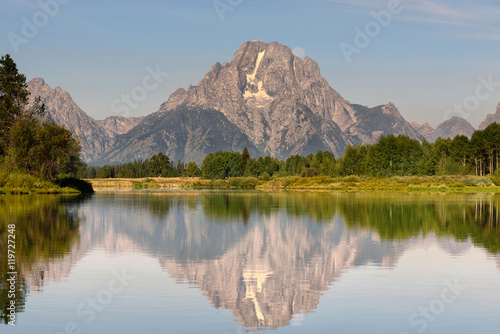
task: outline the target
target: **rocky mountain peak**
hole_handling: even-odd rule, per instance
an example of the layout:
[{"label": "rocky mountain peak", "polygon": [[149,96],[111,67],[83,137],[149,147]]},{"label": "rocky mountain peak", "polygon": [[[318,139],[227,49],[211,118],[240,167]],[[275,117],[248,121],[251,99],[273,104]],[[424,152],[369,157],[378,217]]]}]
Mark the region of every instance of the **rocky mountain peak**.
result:
[{"label": "rocky mountain peak", "polygon": [[34,78],[27,83],[33,87],[42,87],[46,85],[46,84],[43,78],[42,78],[36,77],[38,78]]},{"label": "rocky mountain peak", "polygon": [[422,125],[419,124],[415,122],[411,122],[410,124],[422,137],[426,138],[431,134],[434,129],[426,122]]},{"label": "rocky mountain peak", "polygon": [[386,105],[381,107],[384,114],[394,116],[398,118],[402,118],[398,108],[396,107],[394,103],[390,102]]},{"label": "rocky mountain peak", "polygon": [[[286,158],[291,154],[307,154],[320,149],[328,149],[340,156],[350,141],[342,131],[356,121],[355,111],[328,83],[321,75],[318,64],[310,58],[303,60],[293,54],[290,48],[275,42],[268,43],[257,41],[250,41],[242,44],[234,54],[230,63],[216,63],[198,84],[185,90],[179,89],[170,96],[167,102],[161,106],[160,111],[170,111],[180,106],[219,110],[248,137],[264,154],[270,154],[279,158]],[[313,143],[304,138],[315,138]]]}]

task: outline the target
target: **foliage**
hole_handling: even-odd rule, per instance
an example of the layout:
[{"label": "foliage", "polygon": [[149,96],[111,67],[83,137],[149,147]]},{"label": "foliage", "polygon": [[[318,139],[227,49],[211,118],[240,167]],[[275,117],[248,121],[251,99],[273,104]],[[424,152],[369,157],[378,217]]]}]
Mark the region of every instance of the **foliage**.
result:
[{"label": "foliage", "polygon": [[0,160],[5,169],[8,165],[12,171],[18,171],[52,181],[61,175],[74,175],[80,162],[80,145],[72,136],[71,132],[63,127],[50,122],[50,117],[45,114],[45,108],[39,97],[35,98],[30,107],[28,98],[30,94],[27,88],[25,76],[19,73],[16,65],[9,55],[5,55],[0,60]]},{"label": "foliage", "polygon": [[197,165],[194,161],[192,161],[187,164],[184,174],[184,176],[189,177],[197,177],[201,176],[201,171]]}]

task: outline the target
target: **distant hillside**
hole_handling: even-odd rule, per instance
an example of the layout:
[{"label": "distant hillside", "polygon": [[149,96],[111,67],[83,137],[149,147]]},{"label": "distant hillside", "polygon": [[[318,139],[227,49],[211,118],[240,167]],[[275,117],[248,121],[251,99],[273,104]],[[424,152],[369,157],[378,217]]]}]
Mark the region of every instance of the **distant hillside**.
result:
[{"label": "distant hillside", "polygon": [[438,137],[445,138],[453,138],[459,135],[464,135],[470,138],[475,130],[471,124],[464,119],[457,116],[455,116],[438,125],[426,138],[430,142],[434,142]]}]

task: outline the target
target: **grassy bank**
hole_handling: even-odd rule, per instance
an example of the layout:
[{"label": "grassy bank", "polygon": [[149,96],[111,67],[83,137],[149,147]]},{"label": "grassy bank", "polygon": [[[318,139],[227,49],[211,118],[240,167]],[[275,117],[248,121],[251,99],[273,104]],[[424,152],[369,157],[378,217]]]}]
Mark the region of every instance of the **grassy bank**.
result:
[{"label": "grassy bank", "polygon": [[196,178],[155,178],[133,179],[96,179],[88,180],[96,191],[127,190],[139,190],[143,189],[158,190],[203,189],[218,189],[222,190],[237,189],[255,189],[265,191],[304,191],[308,190],[317,191],[362,192],[402,192],[425,191],[454,192],[500,192],[500,178],[492,177],[462,176],[413,176],[382,178],[375,178],[354,176],[334,178],[325,176],[311,177],[293,177],[274,177],[267,180],[261,180],[251,177],[234,178],[223,180],[208,180]]},{"label": "grassy bank", "polygon": [[54,183],[38,178],[34,176],[18,172],[12,172],[0,171],[0,194],[6,195],[13,194],[79,194],[81,192],[73,187],[60,186]]},{"label": "grassy bank", "polygon": [[257,187],[257,189],[266,190],[278,189],[293,190],[311,190],[330,191],[353,192],[407,192],[424,191],[457,192],[500,192],[500,187],[496,187],[500,182],[500,178],[490,177],[464,176],[411,176],[384,178],[378,178],[351,176],[335,178],[322,176],[308,178],[292,177],[279,178],[271,180]]},{"label": "grassy bank", "polygon": [[94,190],[97,191],[124,190],[149,190],[147,189],[155,190],[169,190],[192,189],[206,189],[211,181],[197,178],[179,178],[174,178],[117,178],[95,179],[91,179],[85,180],[91,183]]}]

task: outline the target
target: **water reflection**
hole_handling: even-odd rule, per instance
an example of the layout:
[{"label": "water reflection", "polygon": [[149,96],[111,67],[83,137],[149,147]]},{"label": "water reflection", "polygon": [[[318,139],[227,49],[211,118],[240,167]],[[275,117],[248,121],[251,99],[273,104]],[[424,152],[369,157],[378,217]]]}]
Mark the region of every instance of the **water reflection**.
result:
[{"label": "water reflection", "polygon": [[[22,196],[0,197],[0,251],[3,259],[0,263],[0,278],[2,283],[7,282],[7,273],[13,271],[8,268],[8,260],[2,256],[8,254],[8,224],[15,224],[15,248],[16,280],[15,299],[17,312],[23,312],[26,299],[29,290],[43,290],[44,283],[47,278],[55,274],[55,268],[61,263],[60,259],[66,254],[70,254],[73,249],[73,245],[78,242],[80,220],[75,208],[86,198],[81,196],[66,197],[46,195],[48,196]],[[0,302],[2,323],[8,323],[8,318],[10,301],[9,294],[10,284],[0,284]]]},{"label": "water reflection", "polygon": [[[357,266],[367,265],[394,268],[407,249],[426,240],[433,240],[450,255],[459,256],[472,247],[479,247],[487,250],[500,268],[500,232],[498,218],[500,196],[488,194],[468,195],[374,195],[229,193],[147,193],[97,194],[84,204],[83,200],[55,197],[3,198],[0,204],[0,215],[17,222],[22,254],[18,255],[20,278],[19,311],[23,307],[28,288],[41,290],[46,283],[66,275],[82,256],[93,249],[103,248],[111,252],[131,251],[145,253],[156,258],[169,274],[181,282],[188,282],[199,287],[214,307],[230,310],[241,326],[254,330],[288,326],[294,315],[311,313],[317,308],[321,296],[344,272]],[[2,310],[5,305],[4,288],[2,294]],[[6,232],[3,226],[0,230],[3,239]],[[5,267],[1,267],[0,272],[4,276]]]}]

